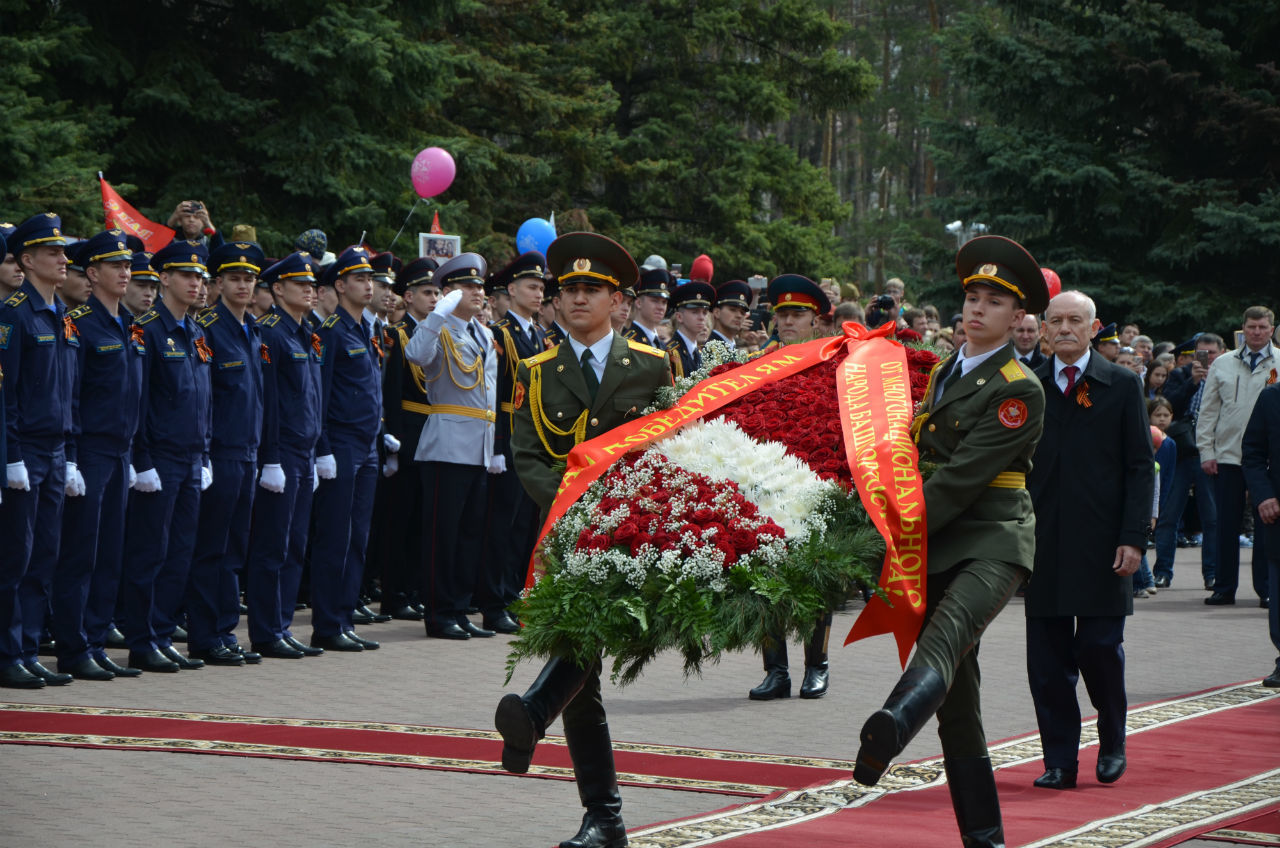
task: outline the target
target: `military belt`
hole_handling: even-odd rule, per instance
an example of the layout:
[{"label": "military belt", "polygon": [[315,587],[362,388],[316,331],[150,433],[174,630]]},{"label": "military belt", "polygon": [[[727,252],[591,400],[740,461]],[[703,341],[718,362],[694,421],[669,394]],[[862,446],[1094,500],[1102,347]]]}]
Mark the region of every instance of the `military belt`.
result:
[{"label": "military belt", "polygon": [[427,404],[409,401],[401,401],[401,407],[403,411],[413,412],[424,415],[429,415],[432,411],[433,407]]},{"label": "military belt", "polygon": [[501,411],[505,413],[513,413],[515,410],[514,404],[511,402],[501,402],[500,407]]},{"label": "military belt", "polygon": [[997,474],[992,481],[988,483],[988,487],[1016,489],[1024,489],[1026,486],[1026,475],[1021,472],[1011,472],[1008,471]]},{"label": "military belt", "polygon": [[429,413],[449,414],[480,419],[490,422],[496,422],[496,413],[491,410],[448,404],[437,404],[428,406]]}]

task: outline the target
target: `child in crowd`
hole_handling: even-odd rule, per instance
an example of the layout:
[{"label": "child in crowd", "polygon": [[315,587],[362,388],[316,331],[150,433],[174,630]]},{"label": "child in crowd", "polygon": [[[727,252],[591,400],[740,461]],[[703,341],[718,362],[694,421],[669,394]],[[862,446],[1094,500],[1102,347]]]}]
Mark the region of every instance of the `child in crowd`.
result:
[{"label": "child in crowd", "polygon": [[[1173,420],[1173,411],[1170,401],[1161,395],[1156,395],[1147,402],[1149,420],[1151,425],[1156,467],[1152,517],[1152,528],[1171,485],[1173,469],[1176,463],[1176,446],[1173,439],[1164,438],[1164,432]],[[1139,571],[1134,575],[1134,598],[1152,597],[1158,591],[1144,551]],[[1161,469],[1168,469],[1168,473],[1162,474]]]},{"label": "child in crowd", "polygon": [[1154,398],[1161,395],[1168,376],[1169,370],[1167,365],[1155,360],[1147,370],[1144,387],[1147,399]]}]

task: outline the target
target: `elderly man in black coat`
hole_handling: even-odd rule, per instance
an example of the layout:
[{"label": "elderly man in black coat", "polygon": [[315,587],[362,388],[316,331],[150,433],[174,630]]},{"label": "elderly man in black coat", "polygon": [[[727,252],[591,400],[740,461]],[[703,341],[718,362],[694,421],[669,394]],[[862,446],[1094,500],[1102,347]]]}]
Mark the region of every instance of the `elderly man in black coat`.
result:
[{"label": "elderly man in black coat", "polygon": [[[1257,508],[1262,525],[1254,530],[1265,534],[1269,584],[1272,594],[1272,601],[1269,607],[1269,627],[1272,643],[1280,655],[1280,605],[1277,601],[1277,589],[1280,585],[1280,499],[1276,496],[1280,491],[1280,383],[1273,383],[1263,389],[1254,407],[1244,435],[1242,465],[1249,493]],[[1269,688],[1280,688],[1280,656],[1277,656],[1275,669],[1262,683]]]},{"label": "elderly man in black coat", "polygon": [[1055,354],[1036,370],[1046,393],[1045,425],[1028,482],[1037,520],[1035,569],[1026,594],[1028,675],[1042,743],[1046,771],[1034,785],[1062,790],[1076,786],[1081,717],[1076,694],[1077,679],[1083,675],[1091,702],[1098,711],[1099,752],[1096,773],[1099,782],[1112,783],[1124,773],[1126,703],[1123,638],[1125,617],[1132,614],[1132,575],[1138,567],[1150,524],[1154,477],[1154,460],[1141,383],[1135,374],[1090,351],[1090,338],[1099,326],[1093,301],[1080,292],[1065,292],[1052,299],[1046,312],[1043,331]]}]

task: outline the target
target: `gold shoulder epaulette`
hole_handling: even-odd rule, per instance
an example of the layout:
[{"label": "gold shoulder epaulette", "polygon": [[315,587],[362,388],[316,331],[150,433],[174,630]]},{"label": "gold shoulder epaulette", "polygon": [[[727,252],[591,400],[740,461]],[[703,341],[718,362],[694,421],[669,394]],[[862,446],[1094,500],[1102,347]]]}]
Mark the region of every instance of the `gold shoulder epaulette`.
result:
[{"label": "gold shoulder epaulette", "polygon": [[398,330],[402,329],[406,326],[406,322],[403,320],[394,323],[390,327],[390,329]]},{"label": "gold shoulder epaulette", "polygon": [[522,361],[529,368],[537,366],[555,357],[558,349],[554,347],[543,352],[527,358]]},{"label": "gold shoulder epaulette", "polygon": [[340,319],[338,315],[335,313],[329,316],[321,325],[322,328],[329,329],[336,325]]},{"label": "gold shoulder epaulette", "polygon": [[507,327],[510,323],[510,319],[505,316],[491,323],[490,326],[492,328]]},{"label": "gold shoulder epaulette", "polygon": [[18,291],[5,301],[6,306],[17,307],[27,300],[27,293],[20,291]]},{"label": "gold shoulder epaulette", "polygon": [[647,344],[628,339],[628,345],[631,350],[644,353],[659,358],[663,357],[664,351],[653,347]]},{"label": "gold shoulder epaulette", "polygon": [[1021,379],[1028,379],[1028,375],[1023,366],[1015,357],[1000,368],[1000,372],[1007,382],[1011,382]]},{"label": "gold shoulder epaulette", "polygon": [[195,319],[196,323],[203,327],[207,328],[217,321],[219,316],[212,307],[200,312]]},{"label": "gold shoulder epaulette", "polygon": [[73,320],[79,319],[79,318],[92,312],[92,308],[88,303],[83,305],[79,306],[67,313],[67,317]]},{"label": "gold shoulder epaulette", "polygon": [[152,309],[135,319],[134,323],[138,325],[144,325],[154,320],[159,316],[155,309]]},{"label": "gold shoulder epaulette", "polygon": [[279,315],[273,312],[263,316],[257,323],[262,326],[270,327],[278,324],[279,319]]}]

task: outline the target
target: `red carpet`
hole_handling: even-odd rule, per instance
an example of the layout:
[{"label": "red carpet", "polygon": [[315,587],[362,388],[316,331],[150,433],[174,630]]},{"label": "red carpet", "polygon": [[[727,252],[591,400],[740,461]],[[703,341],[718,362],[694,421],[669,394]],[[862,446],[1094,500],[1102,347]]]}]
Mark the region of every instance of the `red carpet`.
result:
[{"label": "red carpet", "polygon": [[1257,816],[1238,823],[1232,827],[1211,831],[1202,835],[1200,839],[1245,845],[1280,846],[1280,810]]},{"label": "red carpet", "polygon": [[[0,704],[0,743],[160,751],[282,758],[505,774],[500,767],[501,740],[494,732],[406,725],[162,712],[102,708]],[[638,744],[617,743],[616,764],[623,784],[757,797],[764,797],[780,789],[848,777],[852,764],[840,761],[809,761],[791,757]],[[572,779],[572,768],[562,737],[550,736],[538,746],[530,777]]]},{"label": "red carpet", "polygon": [[[1280,806],[1280,698],[1252,683],[1131,710],[1129,719],[1128,772],[1118,783],[1106,787],[1093,780],[1096,744],[1081,750],[1079,789],[1063,792],[1035,789],[1031,782],[1043,772],[1038,743],[1016,740],[991,746],[1008,845],[1035,848],[1042,846],[1172,846],[1214,829],[1232,826]],[[633,846],[731,844],[736,848],[936,847],[957,845],[960,839],[938,759],[894,768],[873,792],[846,780],[814,786],[704,816],[634,831]],[[1085,742],[1094,738],[1089,726]]]}]

